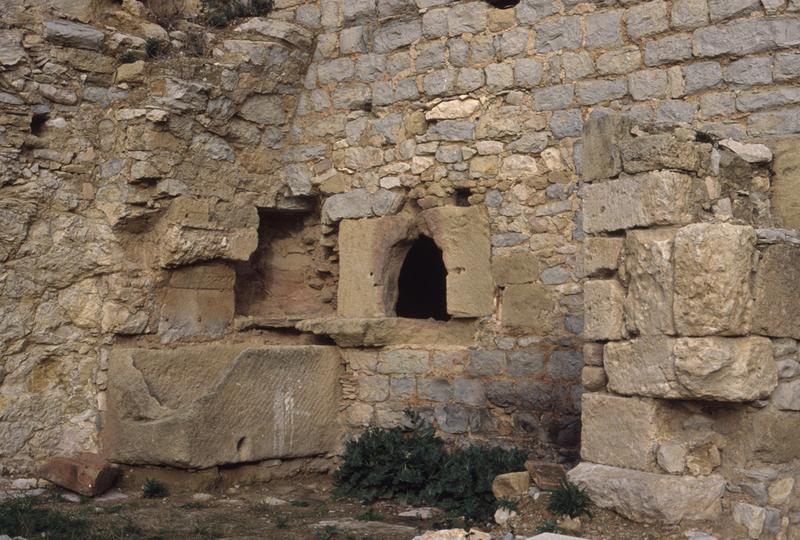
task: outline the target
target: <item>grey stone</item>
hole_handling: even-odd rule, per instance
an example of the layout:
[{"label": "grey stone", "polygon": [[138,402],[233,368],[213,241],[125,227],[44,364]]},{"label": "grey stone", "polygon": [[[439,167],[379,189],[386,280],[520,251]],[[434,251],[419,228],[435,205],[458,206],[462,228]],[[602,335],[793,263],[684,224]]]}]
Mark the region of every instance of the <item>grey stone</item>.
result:
[{"label": "grey stone", "polygon": [[389,75],[393,77],[407,70],[411,69],[412,65],[411,55],[407,52],[395,52],[387,55],[386,70]]},{"label": "grey stone", "polygon": [[800,53],[779,53],[775,55],[774,64],[774,79],[777,81],[791,80],[800,77]]},{"label": "grey stone", "polygon": [[517,153],[537,153],[542,151],[547,148],[548,141],[548,137],[546,133],[526,133],[516,140],[509,143],[507,147],[509,151]]},{"label": "grey stone", "polygon": [[566,381],[580,381],[581,373],[583,366],[583,357],[581,352],[572,350],[568,351],[560,350],[555,350],[550,355],[547,364],[547,372],[550,377],[555,380]]},{"label": "grey stone", "polygon": [[754,57],[752,58],[745,58],[731,62],[724,70],[724,80],[729,83],[741,86],[749,86],[772,83],[772,57]]},{"label": "grey stone", "polygon": [[791,110],[765,112],[752,114],[748,119],[748,133],[752,136],[780,135],[789,134],[800,132],[800,109],[789,109]]},{"label": "grey stone", "polygon": [[476,411],[459,405],[439,405],[434,410],[434,417],[440,428],[443,432],[452,434],[459,433],[463,433],[469,430],[479,430],[481,422],[480,414]]},{"label": "grey stone", "polygon": [[420,39],[422,34],[421,25],[419,21],[398,21],[387,23],[379,26],[375,32],[373,37],[374,43],[374,52],[383,53],[407,46],[415,42]]},{"label": "grey stone", "polygon": [[735,102],[738,110],[744,112],[749,112],[761,109],[779,107],[800,102],[800,88],[796,87],[780,87],[769,90],[744,93],[740,94]]},{"label": "grey stone", "polygon": [[735,103],[735,95],[731,92],[714,93],[704,94],[700,100],[700,113],[706,118],[717,116],[724,116],[733,114],[736,110]]},{"label": "grey stone", "polygon": [[487,88],[491,91],[499,91],[513,86],[514,80],[512,65],[507,63],[496,63],[494,64],[490,64],[485,67],[486,82]]},{"label": "grey stone", "polygon": [[104,38],[104,33],[91,26],[84,24],[61,19],[47,21],[44,26],[44,36],[46,40],[56,44],[71,47],[93,50],[100,50],[103,44]]},{"label": "grey stone", "polygon": [[667,4],[661,0],[656,0],[631,7],[627,12],[626,17],[626,25],[629,36],[633,39],[637,39],[668,30]]},{"label": "grey stone", "polygon": [[441,378],[437,378],[435,379],[420,379],[418,382],[418,395],[420,399],[441,402],[449,401],[453,396],[453,389],[447,379]]},{"label": "grey stone", "polygon": [[796,411],[800,411],[800,380],[793,381],[786,381],[779,384],[772,397],[772,401],[775,407],[781,410]]},{"label": "grey stone", "polygon": [[448,41],[449,58],[451,65],[458,66],[469,66],[469,46],[467,42],[460,38],[453,38]]},{"label": "grey stone", "polygon": [[[544,71],[542,61],[534,59],[524,58],[514,61],[514,75],[515,81],[518,86],[529,88],[537,86],[541,83]],[[798,67],[800,70],[800,61],[798,61]]]},{"label": "grey stone", "polygon": [[416,382],[413,377],[395,376],[391,376],[389,385],[390,395],[393,400],[406,400],[414,398],[416,387]]},{"label": "grey stone", "polygon": [[443,67],[445,60],[445,46],[443,42],[436,41],[420,45],[417,49],[417,56],[415,63],[417,71],[425,71],[434,68]]},{"label": "grey stone", "polygon": [[475,123],[466,121],[444,120],[435,123],[428,129],[427,136],[430,140],[467,141],[474,140],[475,136]]},{"label": "grey stone", "polygon": [[554,267],[548,268],[542,271],[540,275],[540,279],[544,284],[548,285],[561,284],[565,282],[569,279],[570,275],[568,270],[562,266],[556,266]]},{"label": "grey stone", "polygon": [[478,379],[456,378],[453,382],[453,397],[454,401],[470,405],[479,406],[483,405],[486,399],[482,382]]},{"label": "grey stone", "polygon": [[422,32],[425,37],[434,38],[445,36],[448,34],[447,17],[447,9],[434,9],[424,13],[422,20]]},{"label": "grey stone", "polygon": [[601,48],[608,48],[622,44],[621,21],[623,12],[619,10],[603,12],[587,15],[585,19],[586,29],[586,47],[590,49]]},{"label": "grey stone", "polygon": [[683,67],[684,85],[685,94],[690,94],[711,88],[721,83],[723,79],[721,65],[717,62],[700,62]]},{"label": "grey stone", "polygon": [[353,84],[351,85],[337,86],[333,94],[333,104],[336,109],[346,109],[351,110],[362,109],[371,104],[372,98],[372,92],[370,87],[365,84]]},{"label": "grey stone", "polygon": [[551,110],[564,109],[570,107],[573,102],[574,90],[573,85],[563,85],[553,86],[533,91],[534,110]]},{"label": "grey stone", "polygon": [[338,221],[342,219],[355,219],[373,216],[372,207],[372,201],[369,192],[364,189],[358,189],[347,193],[337,194],[327,198],[323,204],[322,211],[323,221],[330,223]]},{"label": "grey stone", "polygon": [[668,100],[660,103],[656,112],[656,121],[660,123],[691,123],[698,109],[697,103],[680,100]]},{"label": "grey stone", "polygon": [[441,70],[435,71],[423,77],[423,88],[425,93],[432,96],[435,95],[450,94],[453,92],[455,84],[455,71],[450,69],[445,69]]},{"label": "grey stone", "polygon": [[562,54],[562,64],[566,79],[570,80],[574,80],[586,77],[592,75],[595,70],[593,61],[590,55],[586,51],[580,52],[566,52]]},{"label": "grey stone", "polygon": [[317,75],[320,84],[327,84],[333,82],[339,82],[351,79],[355,72],[355,66],[351,58],[339,58],[326,62],[320,63],[317,68]]},{"label": "grey stone", "polygon": [[644,57],[645,64],[648,66],[655,66],[668,63],[684,61],[692,58],[692,39],[689,35],[679,34],[647,42],[645,46]]},{"label": "grey stone", "polygon": [[548,125],[554,137],[559,139],[567,137],[576,137],[580,136],[583,128],[583,121],[580,109],[569,109],[571,110],[555,111],[552,115]]},{"label": "grey stone", "polygon": [[529,30],[521,28],[517,28],[505,31],[501,36],[500,34],[498,51],[499,51],[501,58],[506,58],[516,56],[524,53],[527,46],[529,34]]},{"label": "grey stone", "polygon": [[456,36],[465,33],[470,33],[475,34],[481,32],[486,29],[487,14],[488,8],[484,2],[476,1],[478,2],[464,2],[453,5],[448,11],[448,31],[451,36]]},{"label": "grey stone", "polygon": [[546,17],[558,13],[559,9],[557,4],[551,0],[522,0],[515,8],[517,19],[520,23],[530,25],[536,24]]},{"label": "grey stone", "polygon": [[581,22],[579,17],[574,16],[570,17],[562,17],[542,22],[536,25],[536,32],[535,45],[537,53],[543,53],[567,49],[576,49],[581,46],[582,36]]},{"label": "grey stone", "polygon": [[375,402],[383,401],[389,397],[389,377],[384,375],[367,375],[358,378],[358,398],[361,400]]},{"label": "grey stone", "polygon": [[351,0],[353,1],[343,2],[339,4],[342,8],[342,12],[345,24],[351,24],[361,22],[366,22],[375,17],[376,11],[376,0]]},{"label": "grey stone", "polygon": [[403,14],[407,14],[412,12],[416,13],[417,9],[415,3],[411,0],[378,0],[378,16],[381,18],[385,18]]},{"label": "grey stone", "polygon": [[693,49],[695,56],[716,56],[727,54],[741,56],[753,53],[766,51],[781,47],[788,47],[800,44],[800,21],[790,18],[756,18],[735,20],[728,23],[709,27],[696,30],[693,35]]},{"label": "grey stone", "polygon": [[355,68],[355,77],[360,80],[365,81],[374,81],[381,78],[385,69],[386,61],[385,55],[373,54],[366,54],[357,56]]},{"label": "grey stone", "polygon": [[364,31],[364,27],[360,26],[356,26],[354,27],[346,28],[341,31],[339,36],[340,50],[342,54],[349,54],[366,52],[367,46],[366,37]]},{"label": "grey stone", "polygon": [[491,244],[495,247],[509,247],[521,244],[530,239],[530,236],[522,233],[512,232],[507,233],[502,233],[491,235]]},{"label": "grey stone", "polygon": [[709,11],[712,22],[719,22],[725,19],[746,15],[761,8],[761,4],[760,0],[708,0]]},{"label": "grey stone", "polygon": [[494,45],[494,40],[491,36],[483,35],[479,35],[472,39],[469,46],[470,54],[470,61],[473,65],[480,64],[484,64],[495,60],[496,53]]},{"label": "grey stone", "polygon": [[421,374],[427,372],[429,368],[429,352],[409,349],[395,349],[383,351],[380,355],[377,368],[378,373],[393,374]]},{"label": "grey stone", "polygon": [[503,351],[480,349],[470,349],[466,370],[469,375],[476,376],[487,376],[502,375],[506,369],[506,355]]},{"label": "grey stone", "polygon": [[602,75],[625,74],[639,68],[642,60],[639,48],[635,46],[628,46],[616,50],[605,53],[599,56],[596,61],[598,72]]},{"label": "grey stone", "polygon": [[667,74],[664,70],[653,69],[634,72],[628,76],[628,85],[631,96],[636,100],[644,100],[662,98],[666,97],[668,81]]},{"label": "grey stone", "polygon": [[622,98],[626,95],[628,91],[626,79],[622,78],[621,79],[586,81],[580,81],[576,83],[576,94],[578,102],[583,105],[593,105],[605,101]]},{"label": "grey stone", "polygon": [[679,29],[693,29],[708,25],[709,13],[707,0],[674,0],[671,12],[671,22],[673,27]]},{"label": "grey stone", "polygon": [[458,70],[455,86],[456,91],[464,93],[471,92],[480,88],[485,85],[485,78],[483,70],[465,67]]},{"label": "grey stone", "polygon": [[520,350],[509,353],[508,358],[508,376],[513,377],[527,377],[540,375],[544,373],[544,366],[545,360],[544,355],[541,351],[535,350]]}]

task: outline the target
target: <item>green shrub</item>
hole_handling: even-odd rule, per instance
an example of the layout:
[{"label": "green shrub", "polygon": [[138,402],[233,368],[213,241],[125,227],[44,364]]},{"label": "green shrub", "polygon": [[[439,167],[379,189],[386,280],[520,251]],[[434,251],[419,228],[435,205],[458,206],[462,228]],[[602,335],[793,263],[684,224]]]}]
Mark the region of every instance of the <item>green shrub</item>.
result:
[{"label": "green shrub", "polygon": [[19,536],[30,538],[34,537],[83,540],[98,538],[95,534],[94,529],[88,521],[68,514],[46,508],[44,500],[32,497],[22,497],[20,498],[13,498],[0,502],[0,533],[14,537]]},{"label": "green shrub", "polygon": [[170,47],[170,43],[162,41],[156,38],[151,38],[146,39],[145,45],[145,49],[147,57],[152,59],[164,56],[168,54]]},{"label": "green shrub", "polygon": [[136,61],[140,58],[133,50],[127,50],[119,55],[118,60],[122,63],[131,63]]},{"label": "green shrub", "polygon": [[379,498],[397,498],[409,504],[426,504],[441,507],[454,516],[462,517],[468,522],[489,520],[498,506],[491,490],[492,481],[499,474],[522,470],[526,456],[522,451],[474,446],[455,450],[449,454],[445,450],[443,440],[436,436],[432,426],[414,413],[407,412],[411,426],[386,429],[370,429],[354,440],[347,443],[341,467],[333,474],[337,485],[335,496],[358,498],[367,503]]},{"label": "green shrub", "polygon": [[231,21],[241,18],[267,15],[272,10],[274,4],[273,0],[203,0],[203,8],[205,15],[205,20],[208,25],[214,27],[224,27]]},{"label": "green shrub", "polygon": [[169,491],[167,487],[163,484],[153,479],[147,479],[143,487],[143,497],[148,499],[165,498],[169,495]]},{"label": "green shrub", "polygon": [[548,504],[548,509],[554,514],[561,516],[567,516],[574,518],[584,514],[591,517],[589,509],[590,499],[587,493],[583,489],[562,477],[559,487],[551,492]]}]

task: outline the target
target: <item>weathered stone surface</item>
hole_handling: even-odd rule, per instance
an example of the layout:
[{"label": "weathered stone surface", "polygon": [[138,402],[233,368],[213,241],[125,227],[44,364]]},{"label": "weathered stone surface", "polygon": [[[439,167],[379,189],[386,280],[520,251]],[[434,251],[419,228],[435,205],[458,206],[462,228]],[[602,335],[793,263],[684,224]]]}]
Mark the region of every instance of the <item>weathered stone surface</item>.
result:
[{"label": "weathered stone surface", "polygon": [[583,244],[582,256],[583,275],[590,277],[598,276],[615,271],[618,267],[623,247],[623,239],[611,237],[590,237],[585,240]]},{"label": "weathered stone surface", "polygon": [[494,256],[492,259],[492,273],[495,283],[499,286],[514,284],[530,283],[536,280],[539,274],[539,259],[535,254],[527,252],[514,252],[509,254],[500,256]]},{"label": "weathered stone surface", "polygon": [[94,50],[99,50],[103,44],[104,36],[102,32],[91,26],[84,24],[61,19],[45,22],[44,31],[44,38],[54,43],[68,47],[73,47]]},{"label": "weathered stone surface", "polygon": [[589,117],[584,127],[583,138],[582,163],[581,171],[583,178],[589,181],[616,177],[622,170],[619,142],[623,131],[627,124],[621,117],[603,110],[593,111]]},{"label": "weathered stone surface", "polygon": [[583,190],[584,208],[584,229],[589,233],[594,233],[657,225],[683,224],[692,221],[699,197],[698,190],[691,177],[671,171],[660,171],[647,173],[587,186]]},{"label": "weathered stone surface", "polygon": [[644,337],[628,342],[606,344],[604,354],[604,366],[609,379],[608,388],[620,394],[675,399],[699,399],[717,401],[751,401],[767,397],[777,385],[777,372],[769,339],[760,337],[734,338],[687,338]]},{"label": "weathered stone surface", "polygon": [[565,477],[566,473],[564,466],[556,463],[530,460],[525,462],[525,466],[530,478],[536,486],[542,489],[555,489],[559,487],[561,480]]},{"label": "weathered stone surface", "polygon": [[584,324],[583,337],[588,340],[617,340],[622,338],[624,334],[623,316],[624,290],[616,280],[589,280],[584,285]]},{"label": "weathered stone surface", "polygon": [[673,302],[673,242],[676,230],[672,229],[628,231],[625,240],[625,272],[628,282],[627,295],[625,299],[625,319],[628,330],[634,334],[643,335],[665,334],[670,335],[674,333],[672,306]]},{"label": "weathered stone surface", "polygon": [[789,138],[771,143],[771,148],[774,154],[771,203],[773,212],[780,221],[783,226],[789,228],[800,229],[800,157],[795,150],[800,143],[800,139],[794,138]]},{"label": "weathered stone surface", "polygon": [[520,498],[526,496],[531,484],[531,477],[527,471],[522,471],[503,474],[496,476],[492,483],[492,493],[497,498]]},{"label": "weathered stone surface", "polygon": [[501,321],[504,326],[518,328],[531,329],[532,331],[547,332],[553,327],[553,311],[555,307],[555,300],[550,290],[545,286],[534,283],[509,285],[504,289],[502,298]]},{"label": "weathered stone surface", "polygon": [[415,236],[413,220],[405,216],[388,216],[379,218],[356,220],[345,219],[340,224],[339,235],[340,273],[338,285],[337,304],[338,314],[343,317],[381,317],[393,315],[398,293],[397,283],[404,258],[410,246],[409,240]]},{"label": "weathered stone surface", "polygon": [[491,314],[494,308],[494,286],[491,273],[490,260],[491,248],[489,234],[488,216],[485,209],[477,206],[469,207],[444,206],[423,211],[421,217],[432,238],[443,252],[444,263],[447,270],[447,312],[454,317],[477,317]]},{"label": "weathered stone surface", "polygon": [[374,193],[370,193],[365,189],[357,189],[347,193],[337,194],[327,198],[322,208],[322,217],[324,223],[334,223],[343,219],[355,219],[395,214],[399,211],[403,203],[403,198],[397,193],[385,189],[381,189]]},{"label": "weathered stone surface", "polygon": [[753,324],[756,331],[772,336],[800,338],[800,306],[796,300],[800,283],[800,247],[787,245],[774,245],[767,248],[758,266],[755,283],[755,302],[753,312]]},{"label": "weathered stone surface", "polygon": [[696,336],[719,334],[728,335],[743,335],[749,331],[752,302],[750,283],[750,274],[753,268],[755,253],[755,232],[751,227],[726,224],[693,224],[679,230],[674,240],[674,301],[673,305],[675,328],[681,335]]},{"label": "weathered stone surface", "polygon": [[655,451],[665,416],[658,401],[652,399],[624,397],[601,393],[585,393],[582,397],[582,409],[581,456],[583,460],[614,466],[650,471],[656,471]]},{"label": "weathered stone surface", "polygon": [[627,173],[636,173],[664,169],[674,169],[701,174],[709,170],[711,149],[711,145],[679,140],[672,134],[661,134],[630,138],[620,144],[620,150],[623,168]]},{"label": "weathered stone surface", "polygon": [[55,456],[42,466],[39,472],[40,476],[52,483],[69,490],[90,497],[100,495],[112,487],[119,473],[119,469],[105,461],[99,454],[82,453],[75,457]]},{"label": "weathered stone surface", "polygon": [[202,346],[160,351],[141,349],[118,349],[109,361],[108,410],[103,435],[104,453],[110,460],[121,463],[167,465],[182,468],[204,468],[222,464],[250,462],[267,459],[316,455],[331,451],[336,440],[335,417],[337,408],[340,361],[335,349],[327,347],[271,347],[251,348],[241,345]]},{"label": "weathered stone surface", "polygon": [[168,288],[163,299],[158,328],[162,342],[170,342],[191,337],[221,337],[227,332],[233,320],[234,314],[234,293],[232,288],[224,290],[177,288]]},{"label": "weathered stone surface", "polygon": [[742,502],[738,502],[733,505],[733,518],[736,523],[742,526],[747,530],[747,534],[750,539],[759,539],[763,530],[766,519],[766,511],[764,508]]},{"label": "weathered stone surface", "polygon": [[477,99],[467,99],[465,100],[457,100],[445,101],[436,105],[429,111],[425,113],[426,120],[435,120],[454,119],[468,117],[478,110],[480,103]]},{"label": "weathered stone surface", "polygon": [[440,346],[459,346],[472,344],[475,328],[473,321],[466,319],[456,319],[445,322],[438,321],[390,317],[386,318],[344,318],[332,317],[319,319],[306,319],[297,323],[296,328],[302,331],[330,337],[341,347],[374,347],[392,345],[427,345],[434,343]]},{"label": "weathered stone surface", "polygon": [[699,477],[664,475],[630,470],[589,463],[582,463],[569,472],[568,476],[571,481],[586,489],[593,502],[603,508],[609,508],[632,520],[647,523],[678,523],[684,520],[709,520],[717,518],[721,511],[721,499],[725,489],[725,480],[719,475]]}]

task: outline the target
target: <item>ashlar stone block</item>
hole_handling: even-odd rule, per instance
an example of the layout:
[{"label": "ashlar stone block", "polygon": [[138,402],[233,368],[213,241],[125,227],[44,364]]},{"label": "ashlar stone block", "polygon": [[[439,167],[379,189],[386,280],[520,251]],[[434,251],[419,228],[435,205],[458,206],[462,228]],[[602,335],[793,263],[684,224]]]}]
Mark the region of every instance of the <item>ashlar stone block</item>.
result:
[{"label": "ashlar stone block", "polygon": [[625,272],[628,282],[628,288],[625,303],[625,316],[627,329],[637,335],[674,334],[672,307],[673,301],[673,242],[676,229],[629,230],[625,240]]},{"label": "ashlar stone block", "polygon": [[664,523],[675,524],[685,520],[712,520],[719,516],[722,508],[721,503],[726,484],[725,479],[718,474],[702,477],[656,474],[590,463],[581,463],[567,474],[570,480],[586,490],[593,502],[603,508],[610,508],[631,520],[647,523]]},{"label": "ashlar stone block", "polygon": [[181,468],[206,468],[219,465],[324,454],[332,450],[338,438],[337,417],[341,361],[335,348],[315,346],[247,348],[241,345],[212,345],[165,350],[121,349],[114,352],[109,361],[108,384],[108,409],[102,434],[104,454],[110,461],[129,464],[163,465]]},{"label": "ashlar stone block", "polygon": [[623,318],[624,288],[615,280],[589,280],[584,285],[584,323],[583,338],[590,340],[621,340],[624,334]]},{"label": "ashlar stone block", "polygon": [[749,332],[752,306],[750,275],[754,266],[756,234],[752,227],[727,224],[698,223],[687,226],[679,230],[675,238],[674,248],[675,266],[673,311],[676,331],[681,335],[689,336],[720,335],[743,335]]},{"label": "ashlar stone block", "polygon": [[672,338],[650,336],[626,342],[606,344],[604,351],[604,364],[609,381],[608,388],[620,394],[672,399],[691,399],[727,402],[743,402],[766,398],[778,384],[777,371],[769,339],[755,336],[740,338],[709,337],[703,338]]},{"label": "ashlar stone block", "polygon": [[753,323],[757,331],[770,336],[800,338],[800,247],[788,245],[774,245],[767,248],[759,264],[755,284],[755,303],[753,317]]},{"label": "ashlar stone block", "polygon": [[608,237],[590,237],[584,240],[582,254],[583,275],[591,277],[607,273],[614,272],[618,267],[624,242],[622,238]]},{"label": "ashlar stone block", "polygon": [[692,221],[701,195],[700,187],[687,175],[670,171],[656,171],[632,176],[626,176],[616,180],[586,186],[583,192],[584,208],[584,228],[587,233],[595,233],[658,225],[686,224]]}]

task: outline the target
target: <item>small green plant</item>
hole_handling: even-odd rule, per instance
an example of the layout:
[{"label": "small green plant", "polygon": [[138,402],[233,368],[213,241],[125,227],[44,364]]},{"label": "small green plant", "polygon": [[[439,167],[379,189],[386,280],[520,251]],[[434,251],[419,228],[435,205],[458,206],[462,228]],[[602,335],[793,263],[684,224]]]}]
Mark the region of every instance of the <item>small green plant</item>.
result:
[{"label": "small green plant", "polygon": [[199,509],[204,509],[208,506],[204,504],[199,502],[191,501],[193,502],[189,502],[181,504],[180,507],[182,509],[192,510]]},{"label": "small green plant", "polygon": [[316,531],[315,536],[315,540],[331,540],[335,538],[338,534],[337,528],[333,525],[327,525],[322,529]]},{"label": "small green plant", "polygon": [[153,499],[166,498],[169,494],[168,488],[163,484],[153,479],[147,479],[143,487],[143,497],[149,499]]},{"label": "small green plant", "polygon": [[139,55],[135,52],[131,50],[126,50],[118,56],[119,62],[124,64],[127,63],[133,63],[139,59]]},{"label": "small green plant", "polygon": [[282,515],[277,515],[275,518],[275,526],[280,529],[284,529],[288,528],[288,519],[286,516]]},{"label": "small green plant", "polygon": [[557,489],[551,491],[548,505],[548,509],[554,514],[560,516],[566,516],[573,518],[583,515],[591,516],[589,509],[590,499],[585,490],[570,482],[565,478],[561,478],[560,485]]},{"label": "small green plant", "polygon": [[562,531],[555,520],[547,520],[541,524],[537,529],[536,533],[555,533],[557,534],[562,532]]},{"label": "small green plant", "polygon": [[208,25],[214,27],[223,27],[233,20],[246,17],[262,16],[268,14],[273,8],[274,0],[203,0],[203,6],[205,14],[205,20]]},{"label": "small green plant", "polygon": [[170,49],[170,46],[168,42],[162,41],[156,38],[151,37],[146,39],[145,45],[145,49],[147,57],[153,59],[167,55]]},{"label": "small green plant", "polygon": [[506,497],[502,497],[497,500],[497,508],[503,508],[509,511],[513,511],[515,512],[519,510],[518,502],[512,499]]},{"label": "small green plant", "polygon": [[363,513],[355,517],[356,520],[368,522],[366,521],[378,521],[382,520],[382,516],[374,511],[371,507]]}]

